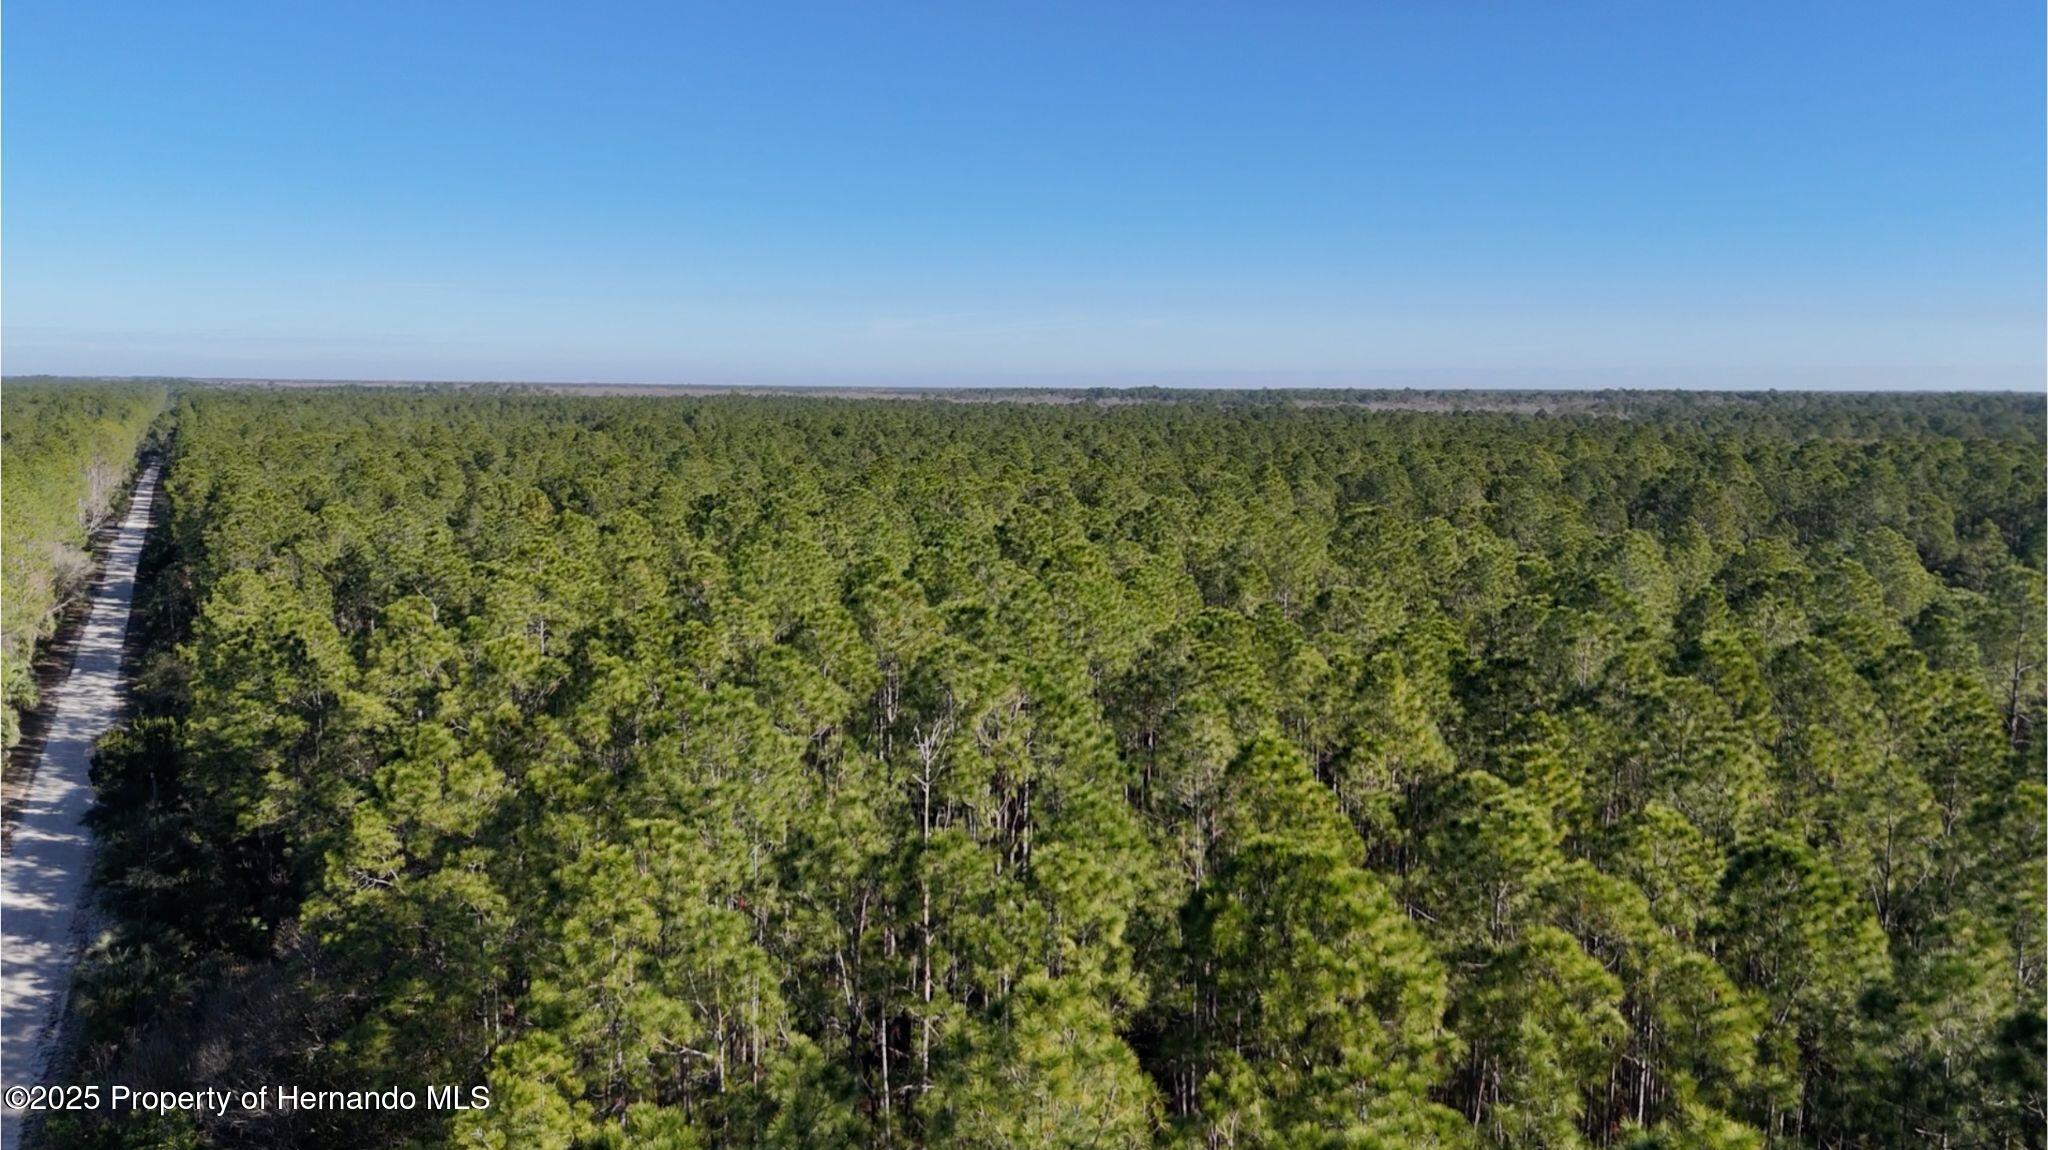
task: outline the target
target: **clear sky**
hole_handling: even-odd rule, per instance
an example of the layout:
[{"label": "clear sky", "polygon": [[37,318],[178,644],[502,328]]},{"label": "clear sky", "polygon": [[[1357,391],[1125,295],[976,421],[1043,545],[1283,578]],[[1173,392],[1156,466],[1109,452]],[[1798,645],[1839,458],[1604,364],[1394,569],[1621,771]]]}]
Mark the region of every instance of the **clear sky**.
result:
[{"label": "clear sky", "polygon": [[4,368],[6,372],[672,382],[1287,382],[2041,387],[2044,354],[2044,32],[2041,2],[1389,2],[780,4],[132,2],[13,0],[4,7]]}]

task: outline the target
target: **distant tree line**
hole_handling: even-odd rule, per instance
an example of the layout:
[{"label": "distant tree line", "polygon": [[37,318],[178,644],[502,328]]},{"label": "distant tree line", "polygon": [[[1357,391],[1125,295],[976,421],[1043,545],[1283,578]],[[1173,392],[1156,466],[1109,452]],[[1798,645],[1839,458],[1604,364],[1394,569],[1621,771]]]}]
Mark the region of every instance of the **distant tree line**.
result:
[{"label": "distant tree line", "polygon": [[1078,406],[193,390],[178,403],[167,471],[168,529],[149,555],[145,709],[99,756],[101,879],[114,918],[76,990],[86,1029],[81,1077],[179,1088],[285,1080],[324,1088],[489,1083],[494,1105],[481,1113],[77,1118],[52,1125],[59,1145],[624,1146],[2041,1147],[2043,1136],[2043,412],[2040,397],[1623,397],[1624,415],[1405,414],[1251,401]]},{"label": "distant tree line", "polygon": [[37,683],[32,667],[36,646],[50,636],[63,609],[86,590],[93,568],[86,543],[124,496],[143,437],[165,402],[166,390],[162,384],[81,382],[17,378],[0,383],[0,701],[0,741],[11,748],[20,737],[19,714],[37,701]]}]

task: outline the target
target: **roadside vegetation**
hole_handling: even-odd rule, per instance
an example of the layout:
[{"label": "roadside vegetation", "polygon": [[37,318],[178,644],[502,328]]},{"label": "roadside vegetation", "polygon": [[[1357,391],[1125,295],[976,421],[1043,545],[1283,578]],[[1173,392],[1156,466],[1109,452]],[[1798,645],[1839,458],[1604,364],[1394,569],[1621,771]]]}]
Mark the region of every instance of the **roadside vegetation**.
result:
[{"label": "roadside vegetation", "polygon": [[53,1123],[59,1145],[668,1146],[2040,1147],[2043,1135],[2043,410],[2040,396],[1618,397],[1605,414],[1404,413],[1198,397],[1118,406],[191,390],[179,400],[165,486],[168,528],[147,561],[145,713],[101,752],[101,880],[116,921],[82,975],[83,1080],[157,1087],[490,1085],[486,1111],[147,1118]]},{"label": "roadside vegetation", "polygon": [[0,699],[0,741],[11,748],[20,737],[19,714],[36,703],[37,685],[32,666],[38,644],[50,638],[63,611],[87,591],[94,566],[86,544],[124,497],[144,435],[165,404],[166,390],[162,384],[11,379],[0,385]]}]

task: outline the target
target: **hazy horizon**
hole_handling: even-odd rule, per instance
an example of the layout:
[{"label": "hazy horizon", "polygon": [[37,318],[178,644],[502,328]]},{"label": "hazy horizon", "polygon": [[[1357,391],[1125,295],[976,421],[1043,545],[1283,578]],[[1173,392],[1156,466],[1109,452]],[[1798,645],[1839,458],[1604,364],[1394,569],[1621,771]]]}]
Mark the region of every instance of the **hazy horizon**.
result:
[{"label": "hazy horizon", "polygon": [[814,391],[927,390],[1067,390],[1156,388],[1187,391],[1332,390],[1447,392],[1642,391],[1868,393],[1999,393],[2041,391],[2037,370],[1959,372],[1934,368],[1789,372],[1548,371],[1536,368],[1487,371],[1445,368],[1407,371],[1261,373],[1221,371],[1045,374],[988,372],[867,374],[811,376],[758,373],[749,376],[653,377],[635,379],[497,374],[440,376],[396,375],[301,375],[278,373],[76,373],[8,370],[2,379],[49,378],[64,380],[150,380],[307,385],[438,386],[499,385],[517,387],[668,389],[781,389]]}]

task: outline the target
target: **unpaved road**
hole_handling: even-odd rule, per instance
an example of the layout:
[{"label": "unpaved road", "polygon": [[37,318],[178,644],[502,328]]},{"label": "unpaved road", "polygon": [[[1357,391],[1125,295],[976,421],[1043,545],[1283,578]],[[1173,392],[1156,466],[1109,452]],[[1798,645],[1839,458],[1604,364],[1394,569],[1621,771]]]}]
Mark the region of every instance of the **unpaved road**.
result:
[{"label": "unpaved road", "polygon": [[[88,769],[94,743],[119,717],[123,703],[122,663],[139,559],[149,524],[160,471],[153,465],[140,477],[126,516],[108,549],[103,575],[69,675],[55,691],[47,739],[12,836],[11,851],[0,863],[0,1085],[31,1086],[40,1080],[53,1053],[58,1022],[82,942],[82,906],[93,848],[83,819],[93,801]],[[0,1150],[15,1150],[20,1142],[22,1115],[14,1106],[0,1106]]]}]

